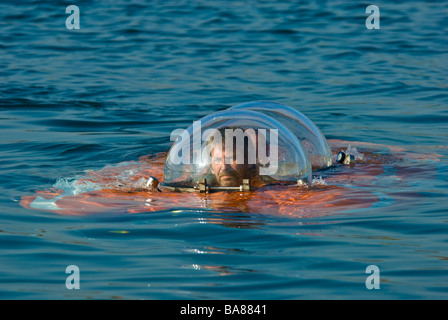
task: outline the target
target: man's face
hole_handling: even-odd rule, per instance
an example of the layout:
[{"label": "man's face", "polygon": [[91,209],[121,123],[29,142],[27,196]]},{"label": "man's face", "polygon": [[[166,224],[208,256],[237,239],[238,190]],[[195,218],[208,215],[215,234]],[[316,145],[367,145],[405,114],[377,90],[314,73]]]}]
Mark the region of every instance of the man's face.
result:
[{"label": "man's face", "polygon": [[253,171],[253,165],[247,164],[237,164],[235,159],[230,159],[225,157],[225,153],[223,151],[221,156],[215,156],[212,151],[212,156],[211,171],[215,176],[220,186],[227,187],[237,187],[241,185],[244,179],[249,179]]}]

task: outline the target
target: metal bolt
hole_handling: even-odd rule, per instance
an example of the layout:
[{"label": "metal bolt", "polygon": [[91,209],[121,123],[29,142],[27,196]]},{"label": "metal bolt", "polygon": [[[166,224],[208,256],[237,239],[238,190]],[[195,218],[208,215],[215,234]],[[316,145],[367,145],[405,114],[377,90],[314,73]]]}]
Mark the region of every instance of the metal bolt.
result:
[{"label": "metal bolt", "polygon": [[241,187],[241,191],[250,191],[251,186],[250,185],[250,180],[248,179],[243,179],[243,183]]},{"label": "metal bolt", "polygon": [[347,165],[354,165],[355,163],[355,157],[353,155],[350,155],[346,156],[343,163]]},{"label": "metal bolt", "polygon": [[198,183],[199,185],[199,192],[203,193],[208,191],[208,188],[206,184],[206,179],[201,179],[201,181],[200,179]]},{"label": "metal bolt", "polygon": [[346,157],[345,153],[341,151],[341,152],[338,153],[336,159],[337,162],[339,163],[343,163]]},{"label": "metal bolt", "polygon": [[159,181],[154,177],[150,176],[147,181],[146,183],[146,187],[150,189],[157,189],[159,184]]}]

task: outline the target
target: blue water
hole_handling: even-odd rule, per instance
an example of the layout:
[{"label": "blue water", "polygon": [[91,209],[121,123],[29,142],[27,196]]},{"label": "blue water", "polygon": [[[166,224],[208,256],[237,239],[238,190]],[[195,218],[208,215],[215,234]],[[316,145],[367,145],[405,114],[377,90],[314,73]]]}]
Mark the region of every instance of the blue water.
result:
[{"label": "blue water", "polygon": [[[370,3],[366,1],[163,1],[73,1],[80,9],[80,30],[66,30],[66,5],[53,1],[8,1],[0,3],[0,299],[448,299],[448,147],[448,3],[444,1],[402,1]],[[328,139],[353,140],[401,147],[411,152],[437,156],[422,161],[403,159],[402,166],[424,168],[423,173],[399,184],[392,179],[370,187],[381,201],[369,208],[316,217],[298,218],[252,213],[222,213],[203,210],[175,210],[122,216],[70,217],[22,208],[19,203],[20,198],[52,187],[58,180],[169,149],[171,130],[187,126],[209,113],[251,100],[268,100],[286,104],[304,113],[319,126]],[[380,29],[367,30],[365,8],[374,3],[380,7]],[[79,266],[81,289],[68,290],[65,285],[67,265]],[[380,289],[366,289],[366,269],[371,264],[380,269]]]}]

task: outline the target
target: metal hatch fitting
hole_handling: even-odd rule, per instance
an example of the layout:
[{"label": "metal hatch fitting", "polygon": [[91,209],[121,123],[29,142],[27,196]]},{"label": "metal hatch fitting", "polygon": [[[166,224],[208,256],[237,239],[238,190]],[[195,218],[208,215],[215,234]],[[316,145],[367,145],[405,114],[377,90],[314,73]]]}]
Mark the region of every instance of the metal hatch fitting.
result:
[{"label": "metal hatch fitting", "polygon": [[200,179],[198,183],[197,189],[198,189],[200,193],[207,193],[213,191],[241,191],[246,192],[251,190],[251,186],[250,181],[249,179],[243,179],[243,180],[242,184],[238,187],[229,187],[215,186],[211,186],[207,185],[207,183],[206,179]]}]

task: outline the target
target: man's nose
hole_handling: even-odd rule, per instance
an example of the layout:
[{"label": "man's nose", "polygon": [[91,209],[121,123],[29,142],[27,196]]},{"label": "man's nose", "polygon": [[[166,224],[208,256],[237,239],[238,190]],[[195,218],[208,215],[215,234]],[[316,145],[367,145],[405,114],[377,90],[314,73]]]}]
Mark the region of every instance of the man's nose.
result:
[{"label": "man's nose", "polygon": [[226,162],[223,162],[221,166],[222,170],[222,171],[226,171],[232,168],[230,163]]}]

